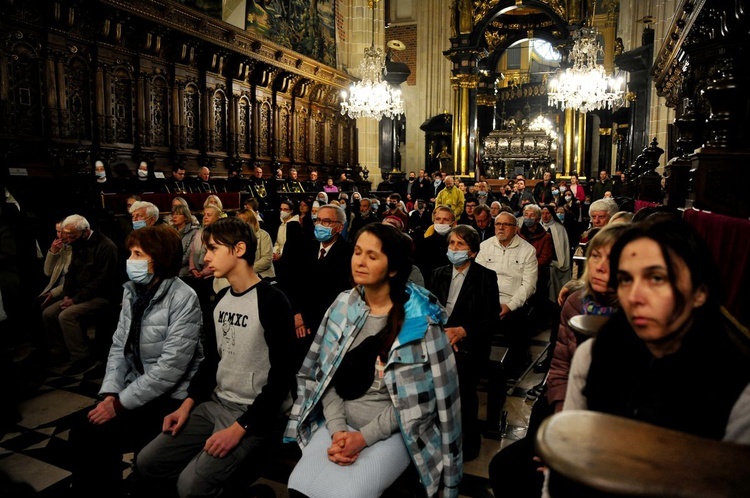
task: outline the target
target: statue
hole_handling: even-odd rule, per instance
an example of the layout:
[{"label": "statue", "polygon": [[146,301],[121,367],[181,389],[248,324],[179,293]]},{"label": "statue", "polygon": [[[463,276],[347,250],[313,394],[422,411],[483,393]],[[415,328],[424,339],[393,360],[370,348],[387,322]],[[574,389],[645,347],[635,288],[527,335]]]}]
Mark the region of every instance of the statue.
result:
[{"label": "statue", "polygon": [[439,170],[448,174],[452,174],[453,170],[452,155],[447,151],[447,147],[445,144],[442,148],[441,152],[437,154],[436,158],[438,163]]},{"label": "statue", "polygon": [[451,37],[456,38],[457,34],[456,13],[458,0],[453,0],[451,4],[450,11],[450,17]]},{"label": "statue", "polygon": [[472,32],[473,28],[473,5],[472,0],[459,0],[459,30],[461,34],[467,34]]}]

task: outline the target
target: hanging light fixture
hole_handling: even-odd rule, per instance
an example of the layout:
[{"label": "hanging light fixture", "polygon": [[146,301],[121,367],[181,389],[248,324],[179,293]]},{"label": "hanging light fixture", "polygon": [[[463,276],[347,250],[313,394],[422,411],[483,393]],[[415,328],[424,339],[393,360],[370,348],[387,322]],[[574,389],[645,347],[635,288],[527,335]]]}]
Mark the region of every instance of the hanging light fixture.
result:
[{"label": "hanging light fixture", "polygon": [[541,131],[547,134],[550,138],[555,139],[556,135],[555,128],[553,124],[546,116],[542,115],[540,110],[540,114],[529,124],[529,130],[534,131]]},{"label": "hanging light fixture", "polygon": [[568,59],[573,61],[572,67],[558,71],[554,78],[550,80],[548,88],[548,105],[553,106],[557,105],[561,109],[571,108],[583,112],[588,112],[602,108],[612,108],[622,106],[624,102],[623,78],[608,77],[602,65],[598,64],[598,57],[602,50],[596,38],[597,34],[596,29],[583,27],[573,35],[574,43]]},{"label": "hanging light fixture", "polygon": [[400,89],[391,87],[383,78],[386,72],[385,65],[385,58],[383,50],[375,47],[375,7],[378,0],[369,0],[368,5],[373,11],[372,28],[372,43],[370,47],[365,49],[363,58],[359,65],[359,71],[360,81],[354,83],[350,88],[348,96],[346,92],[342,91],[341,113],[353,119],[362,118],[371,118],[379,121],[384,117],[393,118],[404,113],[404,103],[401,97]]}]

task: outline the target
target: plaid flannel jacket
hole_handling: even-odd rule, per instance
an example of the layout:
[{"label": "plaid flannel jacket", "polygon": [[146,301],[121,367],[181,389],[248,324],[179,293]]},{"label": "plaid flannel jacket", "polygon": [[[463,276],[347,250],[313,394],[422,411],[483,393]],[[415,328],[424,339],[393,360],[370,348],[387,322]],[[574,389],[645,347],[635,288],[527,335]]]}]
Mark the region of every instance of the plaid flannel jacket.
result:
[{"label": "plaid flannel jacket", "polygon": [[[403,439],[429,496],[438,496],[442,488],[444,497],[457,497],[462,471],[460,401],[456,365],[452,349],[442,326],[447,318],[444,310],[430,293],[421,287],[408,283],[407,290],[410,296],[405,306],[406,316],[403,327],[391,349],[385,371],[385,381],[395,409]],[[368,316],[369,310],[362,297],[362,289],[357,288],[341,293],[326,314],[298,375],[298,394],[285,435],[287,440],[296,439],[302,447],[308,443],[313,432],[323,423],[322,408],[319,402],[343,357]]]}]

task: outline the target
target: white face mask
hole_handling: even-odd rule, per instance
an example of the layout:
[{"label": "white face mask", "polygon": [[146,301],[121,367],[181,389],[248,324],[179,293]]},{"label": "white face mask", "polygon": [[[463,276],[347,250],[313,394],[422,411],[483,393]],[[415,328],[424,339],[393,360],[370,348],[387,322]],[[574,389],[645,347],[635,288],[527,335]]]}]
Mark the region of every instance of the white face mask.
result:
[{"label": "white face mask", "polygon": [[139,178],[146,178],[148,175],[148,171],[139,169],[137,173]]},{"label": "white face mask", "polygon": [[451,224],[434,224],[435,231],[440,235],[445,235],[449,232],[451,228]]},{"label": "white face mask", "polygon": [[283,211],[281,212],[280,213],[280,217],[281,221],[285,221],[291,217],[292,215],[293,214],[289,211]]}]

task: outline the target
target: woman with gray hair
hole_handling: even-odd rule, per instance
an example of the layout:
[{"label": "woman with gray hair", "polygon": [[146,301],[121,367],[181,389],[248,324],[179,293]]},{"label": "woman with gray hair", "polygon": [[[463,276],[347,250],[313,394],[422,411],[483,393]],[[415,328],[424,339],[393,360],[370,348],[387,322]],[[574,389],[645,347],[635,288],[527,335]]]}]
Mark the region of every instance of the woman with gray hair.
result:
[{"label": "woman with gray hair", "polygon": [[190,274],[189,261],[189,255],[190,247],[198,230],[192,223],[192,215],[190,211],[185,205],[178,203],[173,207],[170,220],[172,226],[177,230],[181,237],[183,253],[182,256],[182,265],[179,271],[178,277],[185,277]]}]

